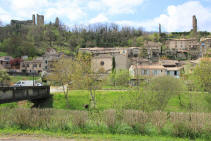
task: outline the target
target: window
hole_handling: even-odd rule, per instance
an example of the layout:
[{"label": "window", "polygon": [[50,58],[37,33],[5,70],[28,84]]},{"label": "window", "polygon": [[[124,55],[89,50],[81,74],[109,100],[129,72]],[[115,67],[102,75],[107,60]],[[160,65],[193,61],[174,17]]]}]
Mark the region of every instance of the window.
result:
[{"label": "window", "polygon": [[170,75],[170,71],[167,71],[167,75]]},{"label": "window", "polygon": [[22,64],[22,67],[25,67],[25,64]]},{"label": "window", "polygon": [[147,72],[149,71],[145,70],[144,71],[144,75],[147,75]]},{"label": "window", "polygon": [[27,64],[27,67],[29,67],[29,64]]},{"label": "window", "polygon": [[48,61],[46,60],[45,59],[45,63],[48,64]]},{"label": "window", "polygon": [[176,71],[174,71],[174,75],[177,76],[178,74],[178,72]]},{"label": "window", "polygon": [[41,64],[39,64],[40,69],[41,68]]},{"label": "window", "polygon": [[147,70],[142,70],[141,73],[143,75],[147,75]]},{"label": "window", "polygon": [[158,74],[158,70],[154,70],[153,73],[155,75],[157,75]]},{"label": "window", "polygon": [[33,64],[33,67],[37,67],[37,64]]},{"label": "window", "polygon": [[104,61],[101,61],[100,64],[102,66],[104,66]]}]

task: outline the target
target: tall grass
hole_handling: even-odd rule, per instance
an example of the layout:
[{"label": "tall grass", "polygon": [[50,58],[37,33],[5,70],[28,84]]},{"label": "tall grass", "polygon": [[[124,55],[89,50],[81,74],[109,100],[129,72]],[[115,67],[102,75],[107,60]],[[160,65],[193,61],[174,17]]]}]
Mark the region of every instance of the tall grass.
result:
[{"label": "tall grass", "polygon": [[40,109],[8,108],[2,107],[0,110],[0,128],[6,128],[29,129],[40,129],[50,131],[62,131],[72,133],[102,133],[125,134],[130,134],[153,135],[163,135],[181,137],[186,137],[193,138],[204,137],[208,138],[211,134],[211,113],[196,113],[162,112],[158,111],[147,113],[141,111],[135,110],[125,110],[117,114],[116,110],[94,111],[73,111],[67,110],[45,109]]}]

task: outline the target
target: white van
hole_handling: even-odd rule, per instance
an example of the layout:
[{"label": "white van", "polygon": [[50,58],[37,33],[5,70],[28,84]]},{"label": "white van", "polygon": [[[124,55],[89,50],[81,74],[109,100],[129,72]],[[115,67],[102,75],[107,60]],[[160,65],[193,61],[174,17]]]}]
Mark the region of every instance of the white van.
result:
[{"label": "white van", "polygon": [[[33,80],[22,80],[18,81],[15,85],[14,83],[14,86],[33,86]],[[36,83],[38,82],[34,81],[34,86],[42,86],[42,84],[40,83]]]}]

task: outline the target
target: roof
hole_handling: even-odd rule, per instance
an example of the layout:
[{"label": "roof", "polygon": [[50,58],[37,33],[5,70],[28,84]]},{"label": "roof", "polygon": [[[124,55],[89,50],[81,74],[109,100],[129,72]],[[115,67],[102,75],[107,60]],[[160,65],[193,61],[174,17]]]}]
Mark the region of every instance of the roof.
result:
[{"label": "roof", "polygon": [[211,38],[202,38],[199,40],[203,42],[204,41],[211,40]]},{"label": "roof", "polygon": [[176,60],[161,60],[161,64],[164,65],[175,65],[180,62]]},{"label": "roof", "polygon": [[25,60],[21,62],[24,63],[42,63],[44,61],[42,60],[35,60],[27,61],[29,60]]},{"label": "roof", "polygon": [[97,56],[92,57],[95,58],[113,58],[111,55],[107,54],[101,54]]},{"label": "roof", "polygon": [[197,39],[193,38],[188,39],[182,38],[180,39],[170,39],[167,41],[197,41]]},{"label": "roof", "polygon": [[159,65],[141,65],[135,66],[137,65],[133,65],[130,67],[141,69],[165,69],[165,67],[162,67],[164,66],[157,64]]},{"label": "roof", "polygon": [[198,58],[200,59],[189,61],[192,63],[198,64],[202,61],[204,60],[211,61],[211,57],[207,58]]},{"label": "roof", "polygon": [[171,71],[180,70],[184,68],[185,67],[165,67],[166,70]]}]

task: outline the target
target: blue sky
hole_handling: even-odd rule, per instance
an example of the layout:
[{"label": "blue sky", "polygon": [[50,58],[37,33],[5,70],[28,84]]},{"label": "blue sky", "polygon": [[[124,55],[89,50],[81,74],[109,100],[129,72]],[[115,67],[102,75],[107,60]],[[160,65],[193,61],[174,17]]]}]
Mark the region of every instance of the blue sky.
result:
[{"label": "blue sky", "polygon": [[84,25],[103,22],[110,23],[116,23],[122,25],[128,25],[138,27],[142,27],[148,31],[158,31],[158,24],[161,23],[163,31],[169,32],[176,31],[189,31],[192,27],[192,15],[196,14],[198,21],[198,28],[202,31],[206,30],[211,32],[211,0],[0,0],[0,19],[4,24],[8,24],[11,19],[24,20],[31,19],[32,15],[37,13],[45,15],[45,22],[47,23],[51,21],[54,21],[56,17],[59,17],[62,22],[70,27],[76,25],[80,24]]}]

